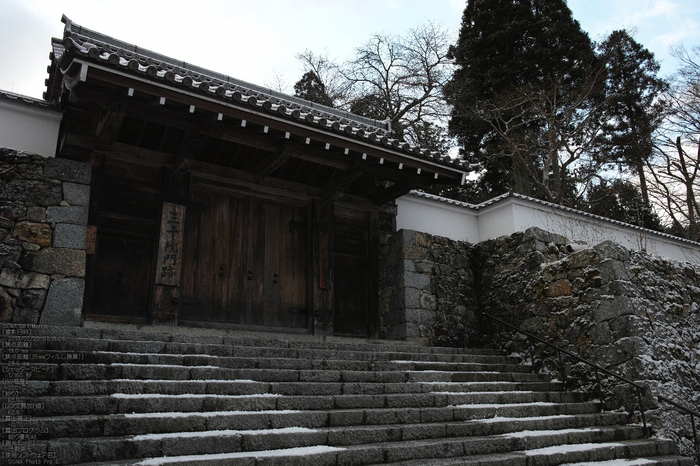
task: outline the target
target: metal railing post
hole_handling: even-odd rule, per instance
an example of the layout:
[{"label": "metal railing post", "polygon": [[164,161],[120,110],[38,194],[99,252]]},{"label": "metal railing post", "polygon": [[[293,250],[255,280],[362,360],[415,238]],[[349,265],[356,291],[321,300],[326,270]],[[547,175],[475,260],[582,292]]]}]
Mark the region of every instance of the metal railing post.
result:
[{"label": "metal railing post", "polygon": [[639,387],[637,387],[637,394],[640,412],[643,424],[643,432],[645,437],[650,437],[650,433],[647,426],[643,404],[642,396],[643,394],[643,389]]}]

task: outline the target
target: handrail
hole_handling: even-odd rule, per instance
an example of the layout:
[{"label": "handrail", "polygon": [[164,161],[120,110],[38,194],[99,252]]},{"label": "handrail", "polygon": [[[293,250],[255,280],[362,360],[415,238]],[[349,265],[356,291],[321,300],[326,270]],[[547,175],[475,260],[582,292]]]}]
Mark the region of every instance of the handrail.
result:
[{"label": "handrail", "polygon": [[[484,316],[538,341],[556,350],[560,353],[564,353],[571,357],[596,369],[597,372],[601,371],[622,381],[635,387],[636,389],[640,412],[643,424],[643,429],[644,435],[648,437],[650,434],[646,421],[642,398],[646,391],[645,387],[624,377],[585,359],[571,352],[541,338],[516,326],[504,321],[501,319],[484,312]],[[562,368],[562,376],[565,380],[566,375]],[[598,380],[598,386],[600,390],[600,380]]]},{"label": "handrail", "polygon": [[[633,386],[637,389],[637,394],[640,411],[643,423],[643,430],[646,437],[650,435],[646,422],[642,400],[642,396],[646,391],[645,387],[620,375],[583,358],[575,354],[520,328],[501,319],[484,312],[484,316],[525,335],[558,351],[560,356],[563,353],[596,369],[596,376],[599,370],[622,381]],[[700,449],[695,423],[695,417],[700,418],[700,413],[684,406],[675,401],[664,396],[658,395],[658,400],[669,403],[678,409],[685,412],[691,416],[691,421],[694,443],[697,456],[698,464],[700,464]],[[566,375],[562,368],[562,376],[565,381]],[[597,380],[599,391],[600,389],[600,379]]]},{"label": "handrail", "polygon": [[683,411],[691,416],[691,421],[694,443],[695,448],[697,457],[698,464],[700,464],[700,446],[698,442],[698,439],[695,422],[695,417],[700,418],[700,413],[692,409],[682,405],[669,398],[659,395],[657,397],[659,401],[665,402],[670,404],[679,410]]}]

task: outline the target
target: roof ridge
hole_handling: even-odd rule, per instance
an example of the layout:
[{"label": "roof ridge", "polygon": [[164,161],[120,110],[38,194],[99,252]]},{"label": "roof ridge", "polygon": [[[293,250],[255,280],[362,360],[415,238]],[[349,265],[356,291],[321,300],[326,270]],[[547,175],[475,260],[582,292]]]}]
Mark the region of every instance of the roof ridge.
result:
[{"label": "roof ridge", "polygon": [[185,74],[190,73],[197,81],[206,81],[199,78],[207,78],[218,81],[222,84],[228,84],[249,92],[263,94],[273,98],[285,100],[291,103],[306,107],[312,111],[329,114],[377,129],[388,135],[390,131],[390,125],[386,122],[354,114],[345,110],[333,108],[291,95],[229,76],[218,72],[176,59],[129,43],[79,25],[63,15],[62,20],[65,24],[64,35],[64,40],[70,39],[77,46],[81,48],[87,42],[100,42],[103,48],[111,49],[112,53],[119,53],[120,49],[128,56],[142,57],[147,64],[167,65]]}]

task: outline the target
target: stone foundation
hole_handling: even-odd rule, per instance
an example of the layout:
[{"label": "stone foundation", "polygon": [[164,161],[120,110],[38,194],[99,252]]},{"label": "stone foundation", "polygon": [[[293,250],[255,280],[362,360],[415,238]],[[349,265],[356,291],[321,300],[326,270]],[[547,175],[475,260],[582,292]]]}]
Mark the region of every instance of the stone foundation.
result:
[{"label": "stone foundation", "polygon": [[[527,231],[473,245],[408,230],[401,230],[389,240],[384,259],[386,264],[381,283],[381,334],[388,338],[424,340],[436,345],[457,346],[480,346],[487,344],[530,359],[536,370],[566,380],[571,388],[588,391],[597,390],[595,373],[586,364],[565,360],[563,374],[556,353],[543,345],[532,345],[524,335],[502,328],[482,316],[483,311],[489,313],[649,388],[644,399],[647,418],[656,431],[675,438],[686,455],[692,453],[690,420],[658,402],[655,395],[665,395],[697,410],[700,406],[700,267],[630,251],[610,241],[578,251],[563,238],[532,227]],[[607,409],[623,408],[638,417],[637,400],[629,386],[603,375],[602,392]]]},{"label": "stone foundation", "polygon": [[63,159],[48,158],[0,147],[0,322],[61,325],[81,325],[82,304],[85,285],[85,249],[91,173],[90,165]]}]

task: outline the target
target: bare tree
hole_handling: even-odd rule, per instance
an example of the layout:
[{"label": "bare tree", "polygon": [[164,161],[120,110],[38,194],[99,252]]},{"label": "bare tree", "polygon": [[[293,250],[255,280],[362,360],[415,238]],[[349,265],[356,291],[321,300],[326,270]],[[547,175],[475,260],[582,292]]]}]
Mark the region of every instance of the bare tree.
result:
[{"label": "bare tree", "polygon": [[452,74],[451,62],[448,58],[449,45],[452,39],[448,33],[435,24],[429,23],[400,37],[386,34],[378,34],[356,49],[354,58],[342,64],[337,64],[325,54],[318,54],[308,50],[298,55],[306,73],[311,71],[318,77],[334,106],[371,118],[389,121],[395,136],[426,148],[438,149],[446,146],[446,120],[449,114],[449,108],[442,97],[442,88]]},{"label": "bare tree", "polygon": [[[411,30],[405,36],[375,35],[366,43],[357,49],[355,58],[344,66],[343,74],[351,85],[349,107],[354,112],[376,118],[389,120],[396,135],[412,143],[426,145],[424,121],[434,124],[445,120],[450,113],[441,91],[451,75],[452,67],[448,55],[451,36],[435,24],[429,23],[421,27]],[[437,125],[432,130],[439,130]]]},{"label": "bare tree", "polygon": [[541,83],[526,85],[497,95],[494,99],[478,102],[473,114],[489,125],[501,140],[502,159],[509,159],[512,166],[514,190],[519,193],[543,198],[553,203],[566,204],[579,198],[593,180],[600,176],[601,171],[609,162],[596,148],[597,139],[603,124],[608,98],[602,91],[605,78],[605,69],[603,60],[587,64],[584,74],[575,87],[553,75]]},{"label": "bare tree", "polygon": [[671,223],[672,232],[696,241],[700,240],[700,208],[698,196],[700,192],[700,61],[700,47],[696,47],[689,52],[683,48],[675,49],[674,54],[683,64],[678,74],[678,79],[669,95],[671,106],[671,113],[665,125],[657,134],[655,142],[655,158],[646,164],[653,180],[650,195],[666,217]]}]

